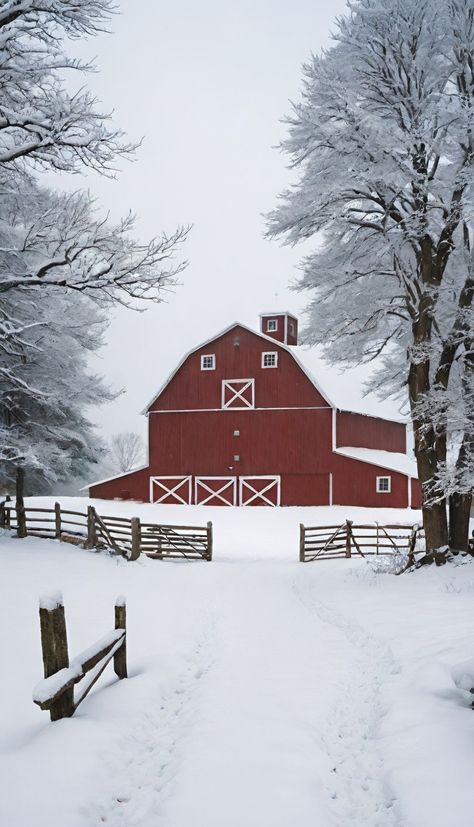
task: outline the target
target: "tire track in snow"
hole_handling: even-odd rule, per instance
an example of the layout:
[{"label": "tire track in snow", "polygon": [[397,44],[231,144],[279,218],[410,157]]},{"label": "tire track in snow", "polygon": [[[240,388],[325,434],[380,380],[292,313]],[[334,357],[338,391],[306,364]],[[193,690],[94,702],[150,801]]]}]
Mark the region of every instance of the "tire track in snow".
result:
[{"label": "tire track in snow", "polygon": [[146,712],[137,717],[130,732],[121,739],[116,749],[120,757],[110,769],[113,780],[110,786],[110,791],[101,802],[95,802],[83,810],[88,825],[99,827],[159,827],[164,824],[166,802],[172,791],[173,780],[178,774],[182,759],[182,742],[194,724],[199,706],[201,683],[212,667],[211,648],[208,633],[197,644],[186,668],[175,682],[175,688],[152,698]]},{"label": "tire track in snow", "polygon": [[328,793],[334,802],[334,813],[338,827],[408,827],[399,814],[396,801],[387,779],[378,741],[380,724],[384,714],[381,706],[380,691],[383,684],[398,672],[390,647],[367,633],[356,621],[349,619],[337,610],[319,601],[313,590],[314,583],[294,580],[294,587],[296,594],[305,607],[321,621],[342,634],[348,645],[347,668],[344,680],[327,721],[323,742],[333,765]]}]

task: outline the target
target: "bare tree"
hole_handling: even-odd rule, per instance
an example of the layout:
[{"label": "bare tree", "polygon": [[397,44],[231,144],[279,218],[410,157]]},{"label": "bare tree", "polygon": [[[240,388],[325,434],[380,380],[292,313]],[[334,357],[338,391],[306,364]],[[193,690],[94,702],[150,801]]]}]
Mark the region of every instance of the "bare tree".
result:
[{"label": "bare tree", "polygon": [[121,472],[126,472],[132,470],[137,464],[143,456],[143,440],[139,434],[132,432],[122,432],[113,436],[111,440],[111,452],[118,467]]}]

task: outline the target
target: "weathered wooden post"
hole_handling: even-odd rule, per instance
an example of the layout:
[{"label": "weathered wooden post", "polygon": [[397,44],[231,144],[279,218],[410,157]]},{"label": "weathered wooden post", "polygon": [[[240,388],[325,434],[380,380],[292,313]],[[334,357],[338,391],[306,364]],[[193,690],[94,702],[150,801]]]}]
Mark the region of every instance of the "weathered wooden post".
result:
[{"label": "weathered wooden post", "polygon": [[56,539],[61,539],[61,507],[59,502],[55,502],[54,508],[55,514],[55,535]]},{"label": "weathered wooden post", "polygon": [[213,550],[213,526],[210,520],[207,524],[207,554],[206,558],[209,562],[212,560]]},{"label": "weathered wooden post", "polygon": [[345,555],[347,559],[351,557],[351,538],[352,530],[351,532],[352,521],[347,520],[346,523],[346,551]]},{"label": "weathered wooden post", "polygon": [[6,502],[7,503],[11,502],[11,498],[10,495],[7,495],[5,501],[4,505],[5,509],[5,527],[6,529],[10,529],[11,525],[11,508],[6,506]]},{"label": "weathered wooden post", "polygon": [[[118,650],[114,653],[114,670],[116,674],[120,679],[127,678],[126,636],[125,636],[122,644]],[[116,598],[115,607],[115,629],[122,629],[126,630],[126,601],[124,596],[120,596]]]},{"label": "weathered wooden post", "polygon": [[141,529],[140,520],[137,516],[131,519],[131,538],[132,542],[131,551],[129,559],[132,561],[136,560],[140,557],[141,549]]},{"label": "weathered wooden post", "polygon": [[87,517],[87,548],[94,548],[97,544],[96,525],[95,514],[95,510],[93,506],[88,506]]},{"label": "weathered wooden post", "polygon": [[[44,673],[44,677],[47,678],[64,668],[69,668],[69,662],[67,636],[64,607],[61,593],[57,593],[40,598],[39,614],[40,618],[41,639]],[[63,691],[51,705],[50,710],[50,717],[52,721],[71,716],[74,712],[74,691],[72,687]]]},{"label": "weathered wooden post", "polygon": [[16,470],[16,506],[17,528],[17,535],[19,538],[23,538],[27,536],[27,529],[26,516],[24,504],[24,479],[25,473],[23,467],[18,466]]},{"label": "weathered wooden post", "polygon": [[0,502],[0,528],[4,529],[5,527],[6,529],[6,514],[5,501]]},{"label": "weathered wooden post", "polygon": [[305,562],[305,526],[302,524],[300,524],[300,539],[299,554],[299,558],[300,562]]},{"label": "weathered wooden post", "polygon": [[379,553],[379,524],[380,523],[376,522],[376,555],[380,554]]}]

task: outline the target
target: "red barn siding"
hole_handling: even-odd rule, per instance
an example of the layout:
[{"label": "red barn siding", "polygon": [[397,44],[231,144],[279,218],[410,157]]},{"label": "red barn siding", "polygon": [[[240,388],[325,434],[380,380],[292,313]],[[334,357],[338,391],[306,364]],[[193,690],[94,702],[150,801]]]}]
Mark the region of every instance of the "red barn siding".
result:
[{"label": "red barn siding", "polygon": [[[150,411],[165,410],[221,409],[221,380],[255,378],[255,407],[329,407],[327,403],[289,353],[276,342],[268,342],[252,332],[238,326],[187,357],[173,379],[151,405]],[[278,351],[278,367],[262,369],[261,364],[261,354],[268,351]],[[216,370],[201,371],[201,355],[214,353],[216,357]],[[239,346],[233,344],[237,337],[239,341]]]},{"label": "red barn siding", "polygon": [[282,476],[281,485],[281,504],[287,506],[295,506],[330,505],[330,480],[329,473],[323,474],[290,474]]},{"label": "red barn siding", "polygon": [[344,411],[337,411],[336,447],[363,447],[403,453],[406,451],[406,429],[404,424]]},{"label": "red barn siding", "polygon": [[131,499],[135,499],[143,501],[149,501],[149,482],[150,472],[149,468],[145,468],[125,474],[117,478],[90,486],[89,491],[89,496],[93,498],[114,499],[112,498]]},{"label": "red barn siding", "polygon": [[[333,476],[333,503],[343,505],[354,505],[372,507],[408,508],[408,478],[401,474],[382,467],[378,467],[367,463],[363,463],[356,460],[340,457],[344,465],[338,467]],[[376,493],[376,476],[391,476],[391,493]]]},{"label": "red barn siding", "polygon": [[[329,473],[332,461],[331,443],[332,411],[326,408],[317,410],[223,411],[167,413],[150,415],[150,466],[154,473],[166,475],[175,474],[223,475],[234,473],[246,475],[256,474]],[[234,430],[240,430],[240,436],[233,437]],[[239,462],[232,459],[236,455],[240,456]]]}]

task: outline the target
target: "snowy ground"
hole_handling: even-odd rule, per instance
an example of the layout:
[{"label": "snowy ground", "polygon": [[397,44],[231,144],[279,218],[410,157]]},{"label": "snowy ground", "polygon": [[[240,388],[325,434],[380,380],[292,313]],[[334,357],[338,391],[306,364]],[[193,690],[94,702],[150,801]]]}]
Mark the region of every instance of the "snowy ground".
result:
[{"label": "snowy ground", "polygon": [[[306,827],[471,827],[474,817],[474,719],[468,689],[474,684],[473,563],[398,577],[376,572],[365,561],[332,561],[302,565],[298,563],[298,522],[323,523],[351,519],[405,521],[418,518],[413,512],[354,509],[221,509],[143,506],[98,502],[98,512],[138,514],[164,522],[215,522],[215,559],[212,563],[139,560],[136,564],[51,541],[2,538],[0,542],[0,652],[3,671],[0,687],[0,825],[12,827]],[[117,682],[110,666],[74,718],[54,723],[30,701],[32,688],[42,675],[37,612],[38,593],[59,588],[64,593],[71,655],[77,653],[111,628],[115,596],[127,594],[129,680]]]}]

